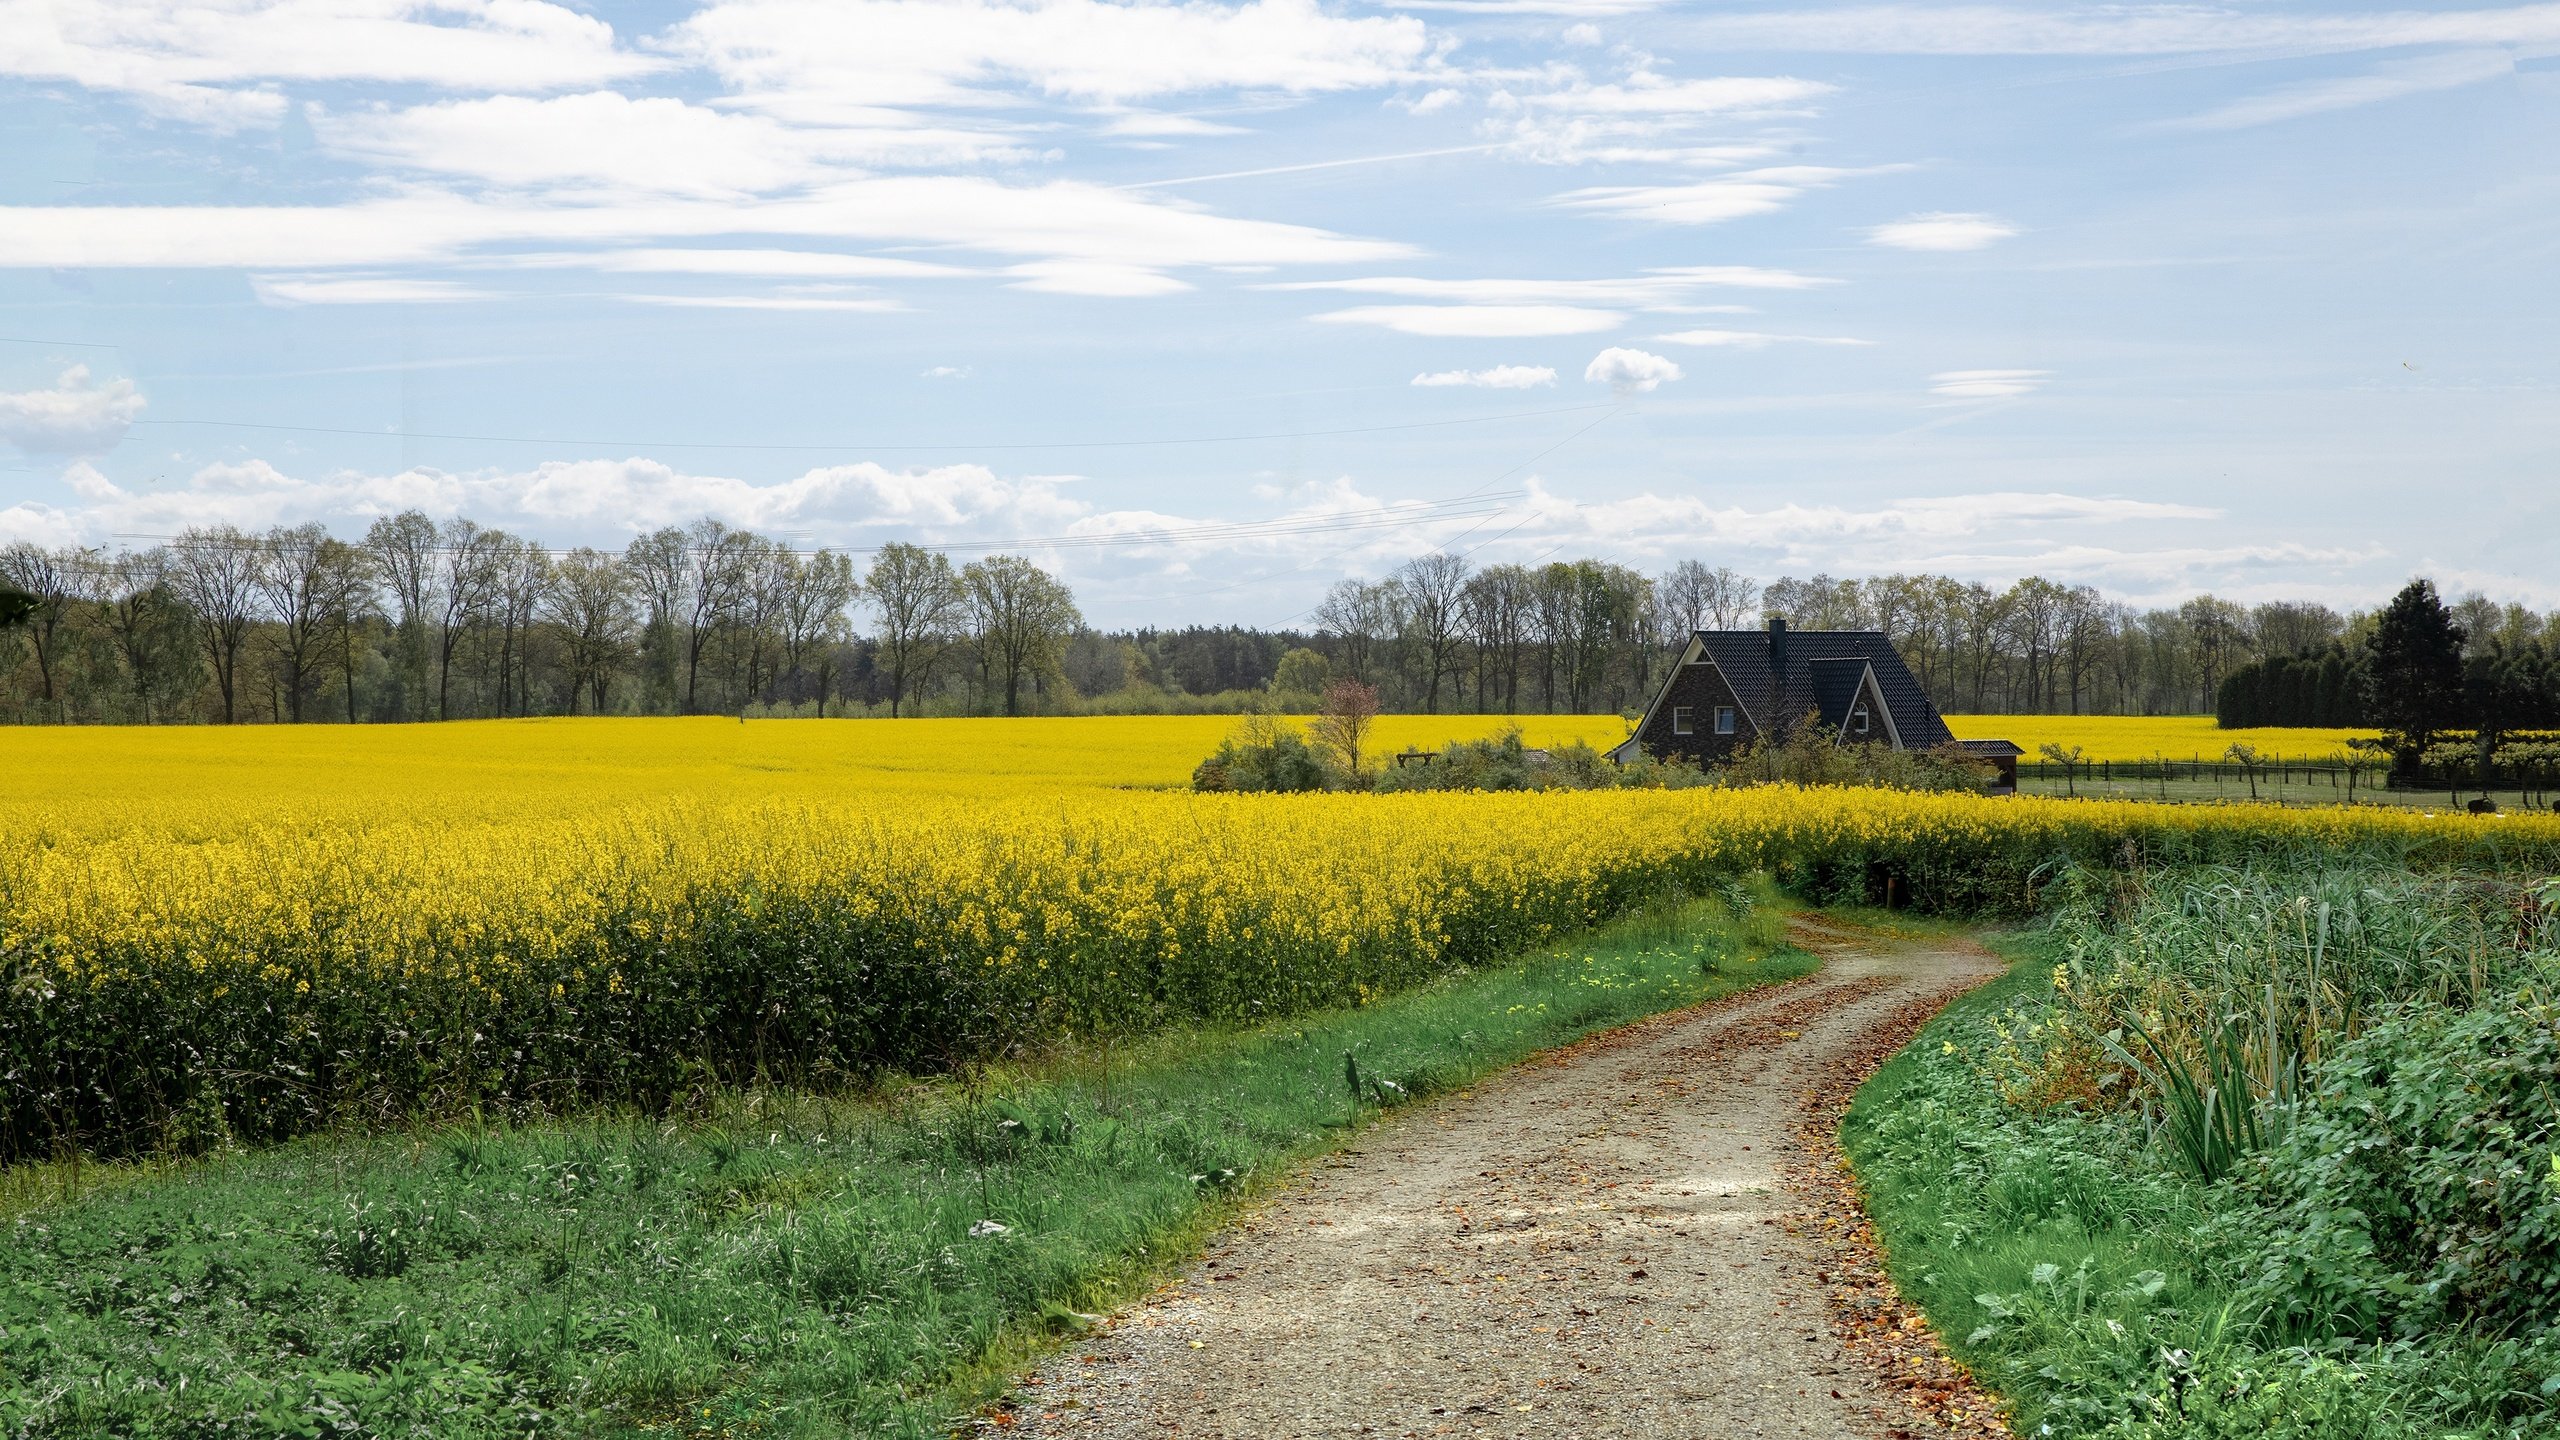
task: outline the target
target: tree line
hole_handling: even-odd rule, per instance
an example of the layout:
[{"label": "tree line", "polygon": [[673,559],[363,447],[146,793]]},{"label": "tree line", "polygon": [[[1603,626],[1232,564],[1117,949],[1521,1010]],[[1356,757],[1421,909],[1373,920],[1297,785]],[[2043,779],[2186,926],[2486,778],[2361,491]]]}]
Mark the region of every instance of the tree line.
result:
[{"label": "tree line", "polygon": [[[1359,680],[1395,711],[1626,712],[1645,703],[1692,630],[1750,628],[1778,615],[1797,628],[1883,630],[1943,711],[2162,714],[2279,703],[2313,715],[2362,702],[2357,673],[2380,619],[2308,603],[2239,604],[2208,595],[2144,610],[2038,575],[2001,588],[1932,574],[1761,579],[1691,559],[1650,574],[1596,557],[1484,566],[1438,551],[1326,590],[1298,627],[1193,626],[1104,631],[1086,626],[1069,587],[1025,556],[998,554],[960,564],[934,549],[890,544],[868,557],[795,547],[711,520],[642,535],[620,549],[554,549],[500,530],[406,511],[345,540],[320,527],[200,528],[142,550],[0,548],[0,607],[24,611],[0,640],[0,719],[79,722],[403,721],[558,714],[989,714],[1309,709],[1330,680]],[[2560,619],[2474,596],[2447,607],[2465,655],[2537,653]]]}]

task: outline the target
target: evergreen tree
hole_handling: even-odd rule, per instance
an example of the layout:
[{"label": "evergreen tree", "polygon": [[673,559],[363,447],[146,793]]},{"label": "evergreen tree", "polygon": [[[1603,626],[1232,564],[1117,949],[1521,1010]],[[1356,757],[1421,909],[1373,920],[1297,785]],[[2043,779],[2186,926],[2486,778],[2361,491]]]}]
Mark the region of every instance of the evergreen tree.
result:
[{"label": "evergreen tree", "polygon": [[2460,724],[2464,706],[2462,655],[2466,634],[2441,600],[2431,580],[2413,579],[2382,612],[2375,627],[2365,679],[2368,712],[2393,746],[2396,771],[2404,775],[2414,771],[2420,754],[2439,732]]}]

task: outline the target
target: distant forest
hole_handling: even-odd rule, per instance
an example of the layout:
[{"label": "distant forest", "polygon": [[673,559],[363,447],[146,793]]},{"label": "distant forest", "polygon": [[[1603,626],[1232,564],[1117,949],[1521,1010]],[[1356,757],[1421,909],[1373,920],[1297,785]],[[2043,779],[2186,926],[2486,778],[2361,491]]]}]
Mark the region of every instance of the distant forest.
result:
[{"label": "distant forest", "polygon": [[[159,547],[116,553],[15,544],[0,552],[0,719],[60,723],[374,722],[571,714],[1008,714],[1185,713],[1308,708],[1329,679],[1361,679],[1395,711],[1602,712],[1640,708],[1691,629],[1757,627],[1774,614],[1798,628],[1884,630],[1945,712],[2167,714],[2221,710],[2231,723],[2365,724],[2358,674],[2376,617],[2292,601],[2244,605],[2203,594],[2176,606],[2138,610],[2091,589],[2032,575],[2002,589],[1937,575],[1761,579],[1693,559],[1651,575],[1596,559],[1476,566],[1445,552],[1416,557],[1379,581],[1345,580],[1318,597],[1302,629],[1189,626],[1101,632],[1086,625],[1068,586],[1021,555],[965,560],[902,544],[865,556],[802,550],[712,521],[643,535],[621,550],[551,549],[524,537],[410,511],[344,540],[319,527],[193,530]],[[2559,684],[2560,617],[2474,595],[2450,604],[2467,656]]]}]

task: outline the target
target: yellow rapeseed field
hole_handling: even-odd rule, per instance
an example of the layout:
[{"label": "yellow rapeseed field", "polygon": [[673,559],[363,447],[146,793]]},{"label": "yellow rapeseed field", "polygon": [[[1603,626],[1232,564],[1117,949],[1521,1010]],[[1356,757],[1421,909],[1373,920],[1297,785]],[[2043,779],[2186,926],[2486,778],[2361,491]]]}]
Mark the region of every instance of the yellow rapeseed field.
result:
[{"label": "yellow rapeseed field", "polygon": [[1947,724],[1960,739],[2004,738],[2024,747],[2029,760],[2040,759],[2039,748],[2047,743],[2081,747],[2086,761],[2111,761],[2220,759],[2234,742],[2247,744],[2269,759],[2316,760],[2345,755],[2349,740],[2370,737],[2373,732],[2347,729],[2285,728],[2218,729],[2212,715],[2149,717],[2040,715],[1950,715]]},{"label": "yellow rapeseed field", "polygon": [[2015,910],[2058,860],[2191,859],[2381,847],[2408,856],[2560,864],[2560,818],[2163,806],[1839,790],[1240,796],[1111,787],[1170,785],[1225,730],[1216,722],[1101,720],[998,722],[590,722],[368,730],[9,731],[0,743],[16,787],[0,808],[0,1157],[52,1149],[276,1137],[345,1116],[620,1101],[664,1105],[708,1084],[949,1066],[1048,1037],[1266,1019],[1409,986],[1644,904],[1766,867],[1823,896],[1860,896],[1890,871],[1925,905]]}]

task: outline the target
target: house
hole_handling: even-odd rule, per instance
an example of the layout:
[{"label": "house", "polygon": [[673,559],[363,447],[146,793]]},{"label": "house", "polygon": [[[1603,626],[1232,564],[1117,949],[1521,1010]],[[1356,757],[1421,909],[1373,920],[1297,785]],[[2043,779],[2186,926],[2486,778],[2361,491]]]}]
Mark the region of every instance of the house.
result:
[{"label": "house", "polygon": [[[1782,737],[1809,715],[1836,734],[1839,743],[1883,743],[1898,749],[1927,749],[1954,744],[1954,737],[1886,635],[1876,631],[1790,631],[1783,619],[1771,618],[1766,631],[1696,631],[1628,741],[1609,753],[1620,762],[1643,754],[1704,764],[1721,763],[1749,744]],[[2004,768],[2014,787],[2014,758]]]}]

